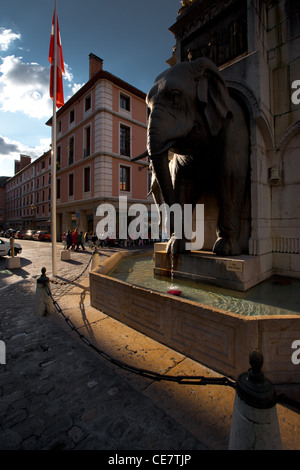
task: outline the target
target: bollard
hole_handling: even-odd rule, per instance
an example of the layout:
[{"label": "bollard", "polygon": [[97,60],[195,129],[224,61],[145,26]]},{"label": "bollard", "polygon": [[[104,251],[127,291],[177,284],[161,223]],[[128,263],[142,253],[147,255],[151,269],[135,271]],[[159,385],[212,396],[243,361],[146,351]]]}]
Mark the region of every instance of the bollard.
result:
[{"label": "bollard", "polygon": [[93,252],[93,256],[90,270],[92,271],[99,266],[100,262],[100,256],[97,249],[97,248],[95,244]]},{"label": "bollard", "polygon": [[42,270],[42,275],[37,279],[36,292],[34,310],[35,314],[39,316],[45,316],[55,312],[55,308],[51,299],[46,290],[46,285],[50,290],[50,283],[49,279],[46,275],[46,269],[45,266]]},{"label": "bollard", "polygon": [[263,356],[255,349],[249,356],[249,360],[251,367],[248,372],[241,374],[238,378],[236,384],[236,393],[233,412],[229,443],[229,450],[281,450],[282,446],[279,426],[276,407],[277,399],[276,393],[273,384],[266,378],[261,370],[263,363]]},{"label": "bollard", "polygon": [[10,257],[7,259],[6,264],[6,269],[10,269],[9,270],[13,269],[17,269],[21,267],[21,261],[19,257],[15,256],[15,252],[14,245],[15,242],[13,237],[11,237],[10,240]]},{"label": "bollard", "polygon": [[14,239],[11,235],[10,242],[10,252],[12,257],[14,257]]},{"label": "bollard", "polygon": [[65,249],[66,250],[62,250],[61,253],[61,260],[64,261],[68,261],[72,258],[71,257],[70,251]]}]

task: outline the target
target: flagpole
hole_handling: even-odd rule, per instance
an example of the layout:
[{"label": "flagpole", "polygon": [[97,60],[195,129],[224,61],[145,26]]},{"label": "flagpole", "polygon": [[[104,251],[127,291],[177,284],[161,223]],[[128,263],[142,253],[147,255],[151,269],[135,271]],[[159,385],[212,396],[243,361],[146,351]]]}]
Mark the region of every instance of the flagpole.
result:
[{"label": "flagpole", "polygon": [[53,108],[52,131],[52,176],[51,180],[52,186],[51,192],[52,198],[51,237],[52,241],[52,275],[57,277],[57,261],[56,244],[57,240],[56,217],[56,158],[57,160],[56,153],[57,153],[56,146],[56,115],[57,93],[57,0],[55,0],[55,8],[54,31],[54,67],[53,74],[54,72],[53,87]]}]

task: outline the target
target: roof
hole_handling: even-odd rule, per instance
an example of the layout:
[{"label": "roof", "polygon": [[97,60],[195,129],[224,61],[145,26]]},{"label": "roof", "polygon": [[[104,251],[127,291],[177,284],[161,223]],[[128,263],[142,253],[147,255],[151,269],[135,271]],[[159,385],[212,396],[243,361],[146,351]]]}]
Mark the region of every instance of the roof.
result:
[{"label": "roof", "polygon": [[[58,118],[68,110],[78,100],[92,88],[99,80],[104,79],[109,81],[140,98],[144,100],[146,99],[146,93],[145,93],[126,82],[119,78],[106,71],[101,70],[97,73],[65,103],[63,107],[58,110],[56,116]],[[46,125],[52,126],[52,116],[46,123]]]},{"label": "roof", "polygon": [[10,179],[10,177],[6,176],[0,176],[0,187],[4,187],[8,179]]}]

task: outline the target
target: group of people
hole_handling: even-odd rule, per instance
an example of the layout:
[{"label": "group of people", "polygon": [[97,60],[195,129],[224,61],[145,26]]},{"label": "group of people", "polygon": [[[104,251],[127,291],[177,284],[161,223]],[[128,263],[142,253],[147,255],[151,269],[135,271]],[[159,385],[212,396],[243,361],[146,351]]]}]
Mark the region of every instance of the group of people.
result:
[{"label": "group of people", "polygon": [[128,247],[138,245],[138,246],[150,243],[151,239],[144,240],[140,238],[138,240],[134,240],[130,237],[126,240],[120,240],[114,236],[104,238],[101,235],[99,239],[95,233],[88,233],[78,232],[77,227],[73,231],[69,230],[63,237],[63,240],[65,240],[65,249],[69,250],[78,251],[81,249],[85,252],[85,246],[88,245],[90,249],[94,245],[100,247],[111,247],[116,246],[123,247]]},{"label": "group of people", "polygon": [[70,249],[74,250],[79,251],[80,247],[81,247],[84,252],[85,248],[85,244],[87,240],[87,233],[85,234],[81,231],[79,234],[77,229],[74,229],[72,233],[70,230],[66,233],[65,247],[68,251]]}]

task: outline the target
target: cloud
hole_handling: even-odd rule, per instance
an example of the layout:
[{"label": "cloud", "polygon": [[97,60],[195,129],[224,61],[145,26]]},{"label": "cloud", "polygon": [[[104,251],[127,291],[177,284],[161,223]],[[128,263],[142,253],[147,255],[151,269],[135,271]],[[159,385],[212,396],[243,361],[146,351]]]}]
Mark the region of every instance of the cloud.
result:
[{"label": "cloud", "polygon": [[[44,67],[35,62],[27,63],[22,60],[22,57],[15,57],[13,54],[2,58],[2,63],[0,67],[0,96],[0,110],[4,112],[15,112],[19,111],[32,118],[42,119],[47,118],[52,115],[53,109],[53,103],[49,95],[50,67]],[[82,85],[73,82],[73,75],[70,68],[65,63],[66,72],[64,79],[68,88],[72,92],[65,97],[67,101]]]},{"label": "cloud", "polygon": [[17,39],[21,40],[21,36],[19,33],[15,33],[10,29],[6,29],[2,27],[0,29],[0,50],[3,51],[7,51],[9,48],[12,42],[16,40]]},{"label": "cloud", "polygon": [[50,149],[51,138],[47,139],[46,138],[40,139],[39,143],[36,147],[31,147],[14,140],[12,140],[4,136],[0,135],[0,158],[1,162],[5,160],[9,161],[13,161],[20,158],[20,154],[25,154],[31,156],[33,161],[36,157],[37,158]]},{"label": "cloud", "polygon": [[51,100],[49,96],[49,69],[36,63],[28,63],[22,62],[22,58],[11,55],[3,58],[0,67],[0,73],[3,73],[0,77],[0,101],[1,111],[7,112],[13,112],[20,111],[29,117],[41,119],[51,116]]},{"label": "cloud", "polygon": [[3,137],[0,137],[0,155],[8,155],[12,153],[14,153],[18,151],[18,147],[16,144],[12,144],[5,141]]}]

